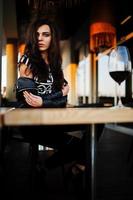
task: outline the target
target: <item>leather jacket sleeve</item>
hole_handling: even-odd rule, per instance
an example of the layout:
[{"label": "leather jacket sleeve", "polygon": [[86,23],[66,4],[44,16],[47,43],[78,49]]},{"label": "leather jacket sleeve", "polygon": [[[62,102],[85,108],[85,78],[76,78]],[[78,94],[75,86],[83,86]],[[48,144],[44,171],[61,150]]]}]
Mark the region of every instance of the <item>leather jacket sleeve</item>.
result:
[{"label": "leather jacket sleeve", "polygon": [[58,92],[54,92],[50,94],[42,96],[43,102],[43,107],[45,108],[52,107],[50,108],[55,107],[66,107],[67,101],[67,96],[63,96],[62,93],[62,91],[56,91]]},{"label": "leather jacket sleeve", "polygon": [[[47,108],[49,107],[53,108],[51,107],[55,107],[59,108],[62,107],[66,107],[67,103],[67,96],[63,96],[62,91],[55,91],[57,92],[53,92],[50,94],[42,96],[43,100],[43,107]],[[68,83],[64,78],[64,84],[66,84],[67,86]]]},{"label": "leather jacket sleeve", "polygon": [[43,107],[46,108],[55,108],[53,107],[57,108],[66,107],[67,103],[67,96],[62,96],[55,98],[55,96],[59,95],[60,92],[56,92],[59,94],[54,93],[56,94],[51,95],[51,99],[49,95],[48,99],[47,97],[43,98]]},{"label": "leather jacket sleeve", "polygon": [[63,96],[62,93],[62,91],[57,91],[59,92],[50,93],[52,94],[45,95],[42,97],[44,101],[45,100],[50,100],[59,98]]}]

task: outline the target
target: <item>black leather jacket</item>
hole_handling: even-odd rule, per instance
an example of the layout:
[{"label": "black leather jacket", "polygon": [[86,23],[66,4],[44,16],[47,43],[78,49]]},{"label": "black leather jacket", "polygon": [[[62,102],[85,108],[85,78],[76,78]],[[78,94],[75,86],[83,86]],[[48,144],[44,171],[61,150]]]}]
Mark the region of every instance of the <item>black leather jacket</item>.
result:
[{"label": "black leather jacket", "polygon": [[[47,81],[43,83],[38,81],[36,77],[36,80],[35,78],[33,79],[25,77],[21,77],[17,79],[16,88],[16,97],[18,101],[18,107],[31,107],[25,102],[25,98],[23,96],[23,91],[28,91],[36,95],[41,96],[43,100],[43,105],[41,106],[46,108],[51,107],[66,107],[67,101],[67,96],[63,96],[62,91],[54,91],[53,88],[53,77],[51,73],[49,71],[49,76]],[[22,63],[26,65],[30,68],[31,66],[30,60],[26,54],[24,54],[20,59],[18,63],[18,68]],[[64,84],[68,84],[69,83],[65,80],[64,79]]]},{"label": "black leather jacket", "polygon": [[[28,91],[36,95],[37,95],[41,96],[43,100],[43,104],[42,107],[47,108],[51,108],[56,107],[54,108],[66,107],[67,101],[67,96],[63,96],[62,91],[53,91],[49,94],[38,94],[38,89],[34,80],[34,79],[23,77],[19,77],[16,84],[16,97],[18,101],[17,107],[32,107],[25,102],[25,98],[23,96],[23,91]],[[66,85],[66,80],[64,80],[64,81]]]}]

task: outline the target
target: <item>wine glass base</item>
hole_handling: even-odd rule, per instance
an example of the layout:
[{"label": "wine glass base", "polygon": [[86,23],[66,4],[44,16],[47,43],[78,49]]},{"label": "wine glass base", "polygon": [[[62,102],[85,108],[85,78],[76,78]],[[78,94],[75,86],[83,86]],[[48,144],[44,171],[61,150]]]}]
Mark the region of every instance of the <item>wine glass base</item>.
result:
[{"label": "wine glass base", "polygon": [[121,105],[116,105],[110,108],[113,109],[131,109],[131,107],[124,106],[123,104]]}]

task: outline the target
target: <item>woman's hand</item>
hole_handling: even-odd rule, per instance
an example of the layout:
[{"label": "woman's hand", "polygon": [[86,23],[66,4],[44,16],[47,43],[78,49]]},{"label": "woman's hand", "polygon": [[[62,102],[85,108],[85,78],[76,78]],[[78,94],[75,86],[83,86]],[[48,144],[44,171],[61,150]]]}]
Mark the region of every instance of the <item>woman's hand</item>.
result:
[{"label": "woman's hand", "polygon": [[68,95],[69,89],[69,85],[67,84],[68,85],[63,85],[62,91],[63,95],[64,96]]},{"label": "woman's hand", "polygon": [[23,92],[23,93],[25,100],[27,103],[28,104],[33,107],[42,107],[43,103],[43,101],[41,97],[36,95],[33,95],[33,94],[26,91]]}]

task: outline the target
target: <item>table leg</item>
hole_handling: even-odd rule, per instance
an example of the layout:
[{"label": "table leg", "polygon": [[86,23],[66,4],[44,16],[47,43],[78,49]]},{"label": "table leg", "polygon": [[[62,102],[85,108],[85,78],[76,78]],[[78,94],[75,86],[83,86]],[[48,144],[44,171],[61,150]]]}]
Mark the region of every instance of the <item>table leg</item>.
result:
[{"label": "table leg", "polygon": [[94,200],[96,199],[96,137],[95,124],[91,124],[93,125],[89,125],[86,135],[86,141],[85,139],[86,143],[86,191],[87,199]]}]

